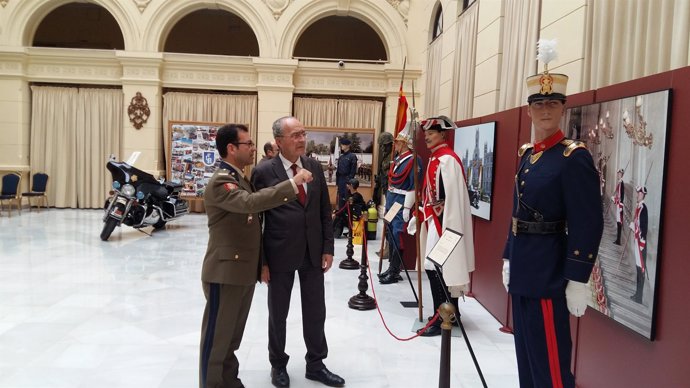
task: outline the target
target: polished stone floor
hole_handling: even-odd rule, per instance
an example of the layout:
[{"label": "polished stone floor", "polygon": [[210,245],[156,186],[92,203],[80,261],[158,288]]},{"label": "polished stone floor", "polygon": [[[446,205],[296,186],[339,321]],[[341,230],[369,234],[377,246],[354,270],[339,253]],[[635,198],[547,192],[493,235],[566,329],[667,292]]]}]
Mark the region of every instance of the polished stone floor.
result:
[{"label": "polished stone floor", "polygon": [[[204,299],[200,284],[200,268],[207,241],[206,216],[198,214],[186,216],[150,236],[127,227],[117,228],[108,242],[99,241],[102,211],[49,209],[38,212],[24,209],[20,215],[15,211],[11,218],[4,211],[0,217],[0,388],[116,388],[197,387],[199,336]],[[347,300],[357,293],[358,272],[334,267],[326,276],[327,319],[326,332],[330,351],[325,365],[345,378],[349,388],[410,387],[438,387],[440,337],[398,341],[389,334],[376,310],[358,311],[348,308]],[[489,387],[496,388],[518,387],[512,336],[499,332],[500,324],[472,298],[461,303],[462,320]],[[266,286],[258,285],[244,340],[238,354],[240,361],[240,376],[247,387],[271,387],[267,354],[267,335]],[[414,299],[407,283],[382,286],[375,282],[375,289],[382,315],[390,330],[400,338],[412,337],[418,313],[416,308],[403,308],[399,302]],[[321,385],[304,378],[304,345],[302,341],[299,288],[295,286],[288,325],[287,352],[292,356],[288,367],[293,387],[317,387]],[[453,336],[451,387],[482,387],[464,340]],[[336,264],[344,258],[346,240],[336,240]],[[371,241],[372,267],[378,268],[375,253],[381,241]],[[431,307],[425,307],[424,316],[431,315]]]}]

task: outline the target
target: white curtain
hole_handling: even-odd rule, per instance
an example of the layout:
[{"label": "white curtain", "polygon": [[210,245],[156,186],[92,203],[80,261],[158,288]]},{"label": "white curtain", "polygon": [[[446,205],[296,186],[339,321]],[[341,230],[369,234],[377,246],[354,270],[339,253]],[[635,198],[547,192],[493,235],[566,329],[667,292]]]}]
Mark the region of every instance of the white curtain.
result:
[{"label": "white curtain", "polygon": [[379,101],[369,100],[337,99],[327,99],[296,97],[294,99],[294,115],[307,127],[361,128],[374,128],[377,134],[381,129],[382,113],[383,102]]},{"label": "white curtain", "polygon": [[536,44],[538,40],[541,0],[505,0],[504,5],[504,19],[502,41],[502,58],[497,111],[506,110],[526,104],[527,94],[525,78],[537,73]]},{"label": "white curtain", "polygon": [[453,101],[452,106],[454,110],[451,114],[454,119],[461,120],[472,117],[474,97],[475,68],[476,56],[477,26],[479,6],[475,3],[460,16],[457,23],[457,38],[455,52],[455,63],[453,89]]},{"label": "white curtain", "polygon": [[690,19],[690,0],[642,0],[638,1],[620,0],[594,1],[590,0],[586,3],[588,10],[586,55],[589,59],[585,65],[583,80],[583,90],[595,89],[689,65]]},{"label": "white curtain", "polygon": [[49,175],[48,198],[51,205],[61,208],[102,208],[111,181],[105,166],[107,158],[110,154],[120,154],[121,139],[123,95],[120,89],[65,88],[60,87],[32,86],[32,104],[30,162],[32,172],[44,172]]},{"label": "white curtain", "polygon": [[442,57],[442,40],[443,36],[441,35],[436,38],[428,47],[427,56],[427,69],[425,95],[425,108],[426,116],[429,117],[438,115],[440,90],[441,65]]},{"label": "white curtain", "polygon": [[168,160],[170,152],[170,142],[169,121],[189,121],[225,123],[235,123],[247,125],[253,138],[256,140],[258,116],[258,100],[257,95],[234,95],[169,92],[163,95],[164,102],[163,113],[163,133],[165,156],[163,160]]}]

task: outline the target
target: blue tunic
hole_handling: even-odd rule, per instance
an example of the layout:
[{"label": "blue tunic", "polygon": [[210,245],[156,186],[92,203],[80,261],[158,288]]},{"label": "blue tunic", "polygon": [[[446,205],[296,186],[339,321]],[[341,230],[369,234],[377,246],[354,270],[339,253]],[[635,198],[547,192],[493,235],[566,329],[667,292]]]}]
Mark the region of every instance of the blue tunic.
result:
[{"label": "blue tunic", "polygon": [[567,280],[587,282],[596,259],[603,228],[603,216],[599,190],[599,179],[590,154],[585,147],[576,148],[571,140],[566,139],[546,150],[534,162],[530,160],[535,151],[531,148],[526,150],[521,158],[518,172],[515,179],[515,193],[513,203],[513,216],[523,221],[536,222],[539,213],[545,222],[566,221],[567,232],[540,234],[514,233],[510,230],[503,257],[510,260],[510,293],[533,298],[549,298],[563,296]]}]

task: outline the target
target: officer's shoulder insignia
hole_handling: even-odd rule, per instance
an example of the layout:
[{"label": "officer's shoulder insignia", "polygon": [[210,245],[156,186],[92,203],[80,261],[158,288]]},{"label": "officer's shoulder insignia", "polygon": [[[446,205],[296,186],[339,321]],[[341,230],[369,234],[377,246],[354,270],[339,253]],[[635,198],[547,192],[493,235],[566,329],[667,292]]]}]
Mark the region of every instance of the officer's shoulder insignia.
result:
[{"label": "officer's shoulder insignia", "polygon": [[518,152],[518,156],[522,157],[525,153],[528,150],[532,148],[533,148],[534,145],[531,143],[525,143],[519,148]]},{"label": "officer's shoulder insignia", "polygon": [[587,149],[586,145],[582,142],[569,139],[565,139],[560,142],[560,143],[566,147],[564,151],[563,150],[563,154],[566,158],[570,156],[572,152],[579,148]]},{"label": "officer's shoulder insignia", "polygon": [[228,182],[223,185],[226,191],[230,192],[234,190],[238,189],[238,185],[234,183],[230,182]]},{"label": "officer's shoulder insignia", "polygon": [[229,171],[225,169],[222,169],[218,170],[218,175],[223,176],[225,176],[229,174]]}]

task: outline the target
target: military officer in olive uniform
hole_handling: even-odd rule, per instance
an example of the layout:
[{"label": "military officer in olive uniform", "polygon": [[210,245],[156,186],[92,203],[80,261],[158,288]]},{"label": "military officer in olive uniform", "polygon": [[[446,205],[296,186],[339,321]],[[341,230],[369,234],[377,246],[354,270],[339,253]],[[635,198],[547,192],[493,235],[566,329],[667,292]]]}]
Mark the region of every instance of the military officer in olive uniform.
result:
[{"label": "military officer in olive uniform", "polygon": [[218,129],[216,140],[217,149],[223,161],[209,181],[204,194],[204,204],[208,217],[209,237],[208,246],[202,268],[202,284],[206,302],[203,318],[201,338],[200,367],[200,388],[239,388],[244,386],[238,376],[239,363],[234,353],[240,345],[251,304],[256,282],[260,279],[261,261],[261,240],[262,236],[260,212],[276,207],[297,199],[298,185],[312,181],[312,175],[307,169],[302,170],[291,179],[256,192],[243,174],[244,167],[252,163],[256,148],[245,125],[227,124]]},{"label": "military officer in olive uniform", "polygon": [[504,251],[503,283],[512,296],[513,326],[520,387],[575,387],[574,377],[570,370],[572,346],[568,312],[578,317],[583,315],[591,296],[587,283],[596,258],[603,229],[603,218],[599,187],[599,178],[590,153],[583,143],[565,138],[559,124],[565,110],[567,75],[549,73],[547,68],[543,73],[528,78],[528,112],[535,129],[535,143],[522,145],[518,153],[520,160],[516,176],[511,227]]}]

